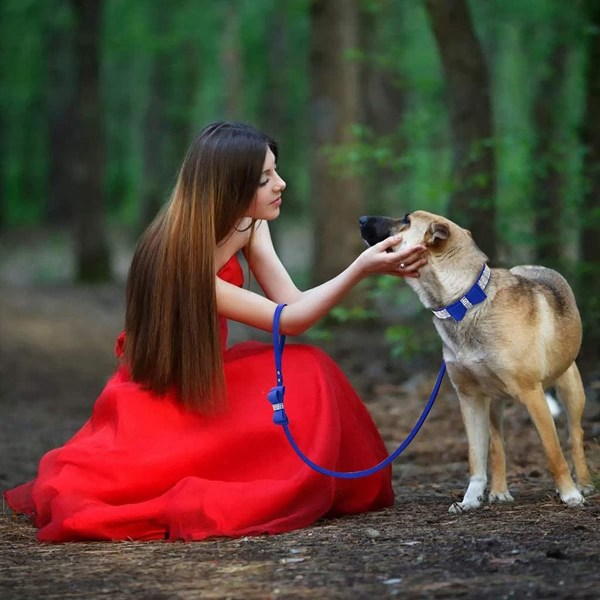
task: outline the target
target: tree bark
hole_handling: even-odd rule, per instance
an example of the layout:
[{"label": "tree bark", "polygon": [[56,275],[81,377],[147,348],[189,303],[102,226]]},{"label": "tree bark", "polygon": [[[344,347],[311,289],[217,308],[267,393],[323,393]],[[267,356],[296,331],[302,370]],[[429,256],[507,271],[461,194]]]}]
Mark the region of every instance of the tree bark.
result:
[{"label": "tree bark", "polygon": [[347,173],[333,171],[327,153],[328,146],[351,142],[350,126],[360,120],[359,64],[347,57],[349,51],[358,46],[358,1],[333,2],[328,0],[313,0],[310,9],[311,31],[310,66],[311,94],[311,191],[314,220],[314,236],[313,277],[318,284],[336,275],[352,261],[362,247],[357,224],[363,206],[360,182],[357,177]]},{"label": "tree bark", "polygon": [[585,152],[584,164],[585,188],[581,219],[580,244],[581,274],[578,297],[584,322],[584,341],[582,357],[596,368],[600,357],[600,168],[600,60],[600,0],[587,0],[586,4],[589,36],[587,50],[585,111],[583,117],[583,128],[582,135]]},{"label": "tree bark", "polygon": [[452,168],[454,183],[449,205],[449,215],[462,226],[472,230],[479,245],[493,263],[497,259],[496,212],[495,202],[496,182],[496,172],[493,119],[490,82],[486,63],[480,43],[476,36],[466,0],[426,0],[425,4],[429,20],[440,54],[446,85],[446,92],[450,121],[450,131],[452,143]]},{"label": "tree bark", "polygon": [[385,46],[386,42],[385,37],[381,33],[385,19],[394,19],[398,16],[390,13],[389,4],[385,3],[381,9],[381,14],[366,10],[360,11],[360,18],[359,29],[361,50],[364,56],[365,68],[361,69],[361,96],[363,100],[363,115],[365,124],[369,126],[376,136],[386,136],[395,131],[399,126],[406,109],[406,96],[404,91],[396,82],[400,75],[398,69],[386,64],[385,67],[380,60],[381,56],[389,53]]},{"label": "tree bark", "polygon": [[111,275],[109,254],[105,223],[105,206],[103,194],[103,181],[105,154],[105,144],[99,84],[100,42],[100,32],[104,4],[103,0],[71,0],[75,15],[75,34],[76,85],[73,120],[73,155],[70,174],[74,204],[73,209],[76,255],[76,277],[78,281],[93,282],[109,280]]},{"label": "tree bark", "polygon": [[49,223],[65,225],[72,221],[72,211],[75,201],[70,195],[73,191],[73,186],[69,184],[69,164],[78,157],[71,155],[70,134],[72,130],[72,116],[75,109],[74,102],[74,61],[76,57],[73,46],[73,31],[54,23],[47,31],[46,43],[48,66],[48,78],[51,83],[48,87],[47,108],[49,123],[49,159],[48,192],[46,207],[46,217]]}]

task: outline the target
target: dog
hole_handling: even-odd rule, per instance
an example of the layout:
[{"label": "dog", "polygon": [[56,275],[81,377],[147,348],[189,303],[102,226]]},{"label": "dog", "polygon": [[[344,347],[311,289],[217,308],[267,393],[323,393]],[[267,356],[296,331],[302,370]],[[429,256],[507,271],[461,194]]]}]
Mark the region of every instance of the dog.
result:
[{"label": "dog", "polygon": [[[575,360],[580,349],[582,334],[581,320],[573,293],[565,279],[556,271],[540,266],[517,266],[510,269],[488,268],[486,255],[477,247],[470,232],[444,217],[417,210],[398,219],[366,215],[359,219],[361,235],[368,245],[373,245],[392,235],[402,233],[401,241],[391,252],[418,244],[426,246],[427,264],[419,270],[420,277],[406,279],[425,307],[433,311],[435,327],[443,342],[443,355],[451,381],[457,393],[467,436],[470,480],[462,501],[453,503],[449,512],[458,513],[480,508],[488,482],[487,472],[488,450],[490,450],[491,475],[488,502],[513,502],[507,486],[503,428],[503,408],[506,400],[517,399],[525,405],[540,436],[560,499],[570,507],[585,504],[584,496],[594,490],[584,453],[581,419],[585,401],[584,389]],[[577,482],[573,482],[544,393],[549,386],[555,387],[568,416],[572,456]]]}]

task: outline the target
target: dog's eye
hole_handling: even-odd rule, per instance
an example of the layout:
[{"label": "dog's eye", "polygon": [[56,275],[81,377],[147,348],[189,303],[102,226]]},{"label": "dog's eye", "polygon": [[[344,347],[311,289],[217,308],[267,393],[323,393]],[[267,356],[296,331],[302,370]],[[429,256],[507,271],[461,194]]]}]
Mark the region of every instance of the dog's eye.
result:
[{"label": "dog's eye", "polygon": [[406,225],[410,224],[410,218],[409,218],[411,213],[406,213],[404,217],[401,219],[401,223],[406,224]]}]

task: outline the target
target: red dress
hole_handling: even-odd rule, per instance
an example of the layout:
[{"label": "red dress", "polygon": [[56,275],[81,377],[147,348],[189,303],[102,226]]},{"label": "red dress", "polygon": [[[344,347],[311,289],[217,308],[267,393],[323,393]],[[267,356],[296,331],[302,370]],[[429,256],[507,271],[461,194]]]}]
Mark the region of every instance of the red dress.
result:
[{"label": "red dress", "polygon": [[[273,350],[270,344],[243,342],[225,351],[224,357],[229,407],[224,415],[210,418],[184,410],[171,396],[160,398],[131,381],[126,367],[122,362],[94,405],[92,416],[65,445],[43,456],[36,479],[4,493],[9,506],[16,512],[26,514],[39,529],[37,538],[42,541],[186,539],[199,540],[213,536],[236,536],[284,532],[307,526],[321,517],[343,515],[384,508],[393,504],[390,467],[373,476],[354,480],[335,479],[317,473],[301,462],[289,445],[282,428],[272,423],[272,408],[265,395],[275,383]],[[336,470],[357,470],[372,466],[386,456],[385,446],[364,406],[336,364],[318,348],[288,343],[283,359],[286,394],[285,403],[291,430],[300,446],[316,464]],[[235,257],[220,272],[218,276],[239,286],[243,281],[243,272]],[[117,353],[122,355],[123,333],[117,344]],[[226,323],[223,319],[222,334],[227,335]]]}]

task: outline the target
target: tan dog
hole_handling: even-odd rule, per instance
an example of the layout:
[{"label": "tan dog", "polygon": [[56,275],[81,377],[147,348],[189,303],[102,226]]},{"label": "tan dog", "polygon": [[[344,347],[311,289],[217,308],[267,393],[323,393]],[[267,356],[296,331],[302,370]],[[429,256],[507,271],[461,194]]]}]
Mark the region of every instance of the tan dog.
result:
[{"label": "tan dog", "polygon": [[[443,342],[443,354],[450,378],[458,394],[469,445],[470,482],[462,502],[451,505],[450,512],[456,513],[480,507],[487,484],[488,449],[491,444],[491,482],[489,493],[489,502],[513,502],[507,487],[502,423],[504,400],[517,399],[525,404],[541,438],[561,500],[571,506],[584,504],[583,495],[592,491],[593,487],[584,454],[581,421],[585,399],[582,383],[575,361],[581,342],[581,322],[573,293],[564,278],[555,271],[539,266],[518,266],[509,270],[484,268],[487,258],[474,242],[469,232],[446,218],[418,210],[398,220],[385,217],[360,217],[361,236],[370,245],[402,231],[402,241],[395,250],[418,244],[426,245],[428,262],[420,271],[420,279],[406,279],[426,308],[434,310],[434,323]],[[555,426],[543,390],[554,385],[568,415],[573,460],[578,486],[574,483],[559,443]]]}]

